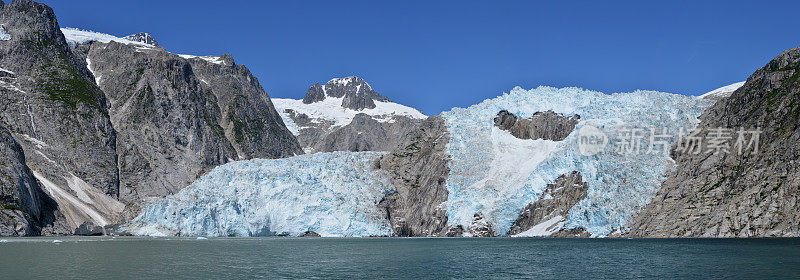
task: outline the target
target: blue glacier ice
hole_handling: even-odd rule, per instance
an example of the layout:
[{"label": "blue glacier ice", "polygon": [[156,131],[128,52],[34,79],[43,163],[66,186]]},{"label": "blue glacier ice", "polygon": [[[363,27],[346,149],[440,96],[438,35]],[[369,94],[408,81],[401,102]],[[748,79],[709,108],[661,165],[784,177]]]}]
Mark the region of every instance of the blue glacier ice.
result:
[{"label": "blue glacier ice", "polygon": [[298,235],[310,230],[325,236],[354,236],[391,235],[391,229],[375,205],[393,189],[388,180],[372,167],[372,163],[383,153],[367,152],[336,152],[299,156],[283,159],[257,159],[233,162],[216,168],[176,194],[169,197],[151,201],[142,209],[142,213],[129,224],[134,234],[158,236],[168,235],[199,236],[264,236],[280,234]]},{"label": "blue glacier ice", "polygon": [[[680,95],[649,91],[608,94],[576,88],[562,88],[544,87],[528,90],[517,87],[510,92],[467,108],[457,108],[443,113],[451,136],[447,149],[453,159],[449,162],[450,174],[446,182],[449,193],[447,204],[448,225],[452,226],[461,225],[466,229],[472,221],[474,213],[481,212],[497,234],[504,236],[525,205],[539,198],[547,183],[552,182],[560,175],[575,170],[581,172],[589,187],[587,198],[574,207],[566,218],[565,228],[583,227],[595,236],[602,236],[623,228],[638,208],[648,203],[658,189],[667,169],[674,165],[673,161],[663,153],[651,154],[641,153],[629,154],[615,153],[610,149],[591,156],[578,155],[576,132],[571,133],[564,141],[534,140],[520,140],[493,126],[493,119],[501,109],[526,119],[537,112],[550,110],[565,115],[580,115],[580,121],[575,130],[587,125],[594,126],[611,137],[626,127],[667,129],[671,133],[676,133],[680,128],[691,129],[696,125],[708,101]],[[670,147],[675,139],[667,140]]]}]

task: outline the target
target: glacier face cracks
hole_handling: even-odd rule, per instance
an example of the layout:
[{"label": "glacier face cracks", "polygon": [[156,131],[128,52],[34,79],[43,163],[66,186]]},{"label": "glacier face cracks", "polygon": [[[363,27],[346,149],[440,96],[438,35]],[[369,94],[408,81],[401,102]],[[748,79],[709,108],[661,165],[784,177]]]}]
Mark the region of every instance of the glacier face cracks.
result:
[{"label": "glacier face cracks", "polygon": [[132,233],[139,235],[238,236],[299,235],[307,231],[314,231],[323,236],[337,236],[341,237],[379,235],[389,235],[392,231],[375,206],[388,193],[393,190],[386,178],[373,168],[373,164],[383,153],[365,152],[333,152],[279,159],[257,159],[233,162],[216,168],[176,194],[166,198],[154,200],[142,209],[142,213],[130,223]]}]

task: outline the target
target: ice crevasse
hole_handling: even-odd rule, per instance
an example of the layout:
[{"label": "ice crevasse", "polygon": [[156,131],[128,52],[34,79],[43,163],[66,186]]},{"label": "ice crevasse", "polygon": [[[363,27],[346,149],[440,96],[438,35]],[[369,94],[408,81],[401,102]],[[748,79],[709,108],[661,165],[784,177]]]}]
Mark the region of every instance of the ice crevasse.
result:
[{"label": "ice crevasse", "polygon": [[[709,101],[686,96],[652,91],[608,94],[576,88],[540,87],[529,91],[517,87],[510,92],[467,108],[457,108],[443,113],[451,138],[446,149],[451,157],[446,185],[449,194],[446,203],[448,226],[470,227],[475,213],[480,213],[498,235],[504,236],[526,204],[538,200],[547,185],[563,174],[578,170],[589,187],[587,197],[572,208],[561,223],[566,228],[582,227],[595,236],[602,236],[623,228],[640,207],[650,201],[664,179],[665,171],[675,163],[665,154],[620,154],[607,150],[591,156],[580,155],[577,151],[577,131],[588,124],[610,135],[630,126],[665,128],[672,132],[694,127]],[[384,153],[368,152],[335,152],[304,155],[281,159],[260,159],[234,162],[218,167],[175,195],[151,201],[143,207],[142,213],[129,224],[133,233],[141,235],[260,236],[281,234],[298,235],[311,230],[325,236],[356,236],[391,235],[391,228],[376,204],[394,189],[385,173],[375,169],[372,164]],[[574,131],[563,141],[519,139],[495,127],[493,120],[501,109],[526,119],[536,113],[550,110],[567,116],[579,115],[580,119]]]}]

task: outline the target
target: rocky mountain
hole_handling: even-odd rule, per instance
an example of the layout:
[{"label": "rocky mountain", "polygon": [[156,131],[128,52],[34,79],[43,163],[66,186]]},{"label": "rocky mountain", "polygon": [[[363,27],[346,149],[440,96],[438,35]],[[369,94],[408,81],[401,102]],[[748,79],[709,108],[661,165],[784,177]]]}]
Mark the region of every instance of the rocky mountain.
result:
[{"label": "rocky mountain", "polygon": [[400,144],[402,137],[419,125],[420,121],[427,117],[418,110],[392,102],[378,93],[360,77],[352,77],[332,79],[324,85],[315,84],[310,87],[302,100],[286,99],[273,99],[276,108],[283,118],[289,128],[297,137],[306,153],[340,151],[390,151]]},{"label": "rocky mountain", "polygon": [[[287,157],[302,153],[296,138],[290,133],[257,80],[244,66],[236,64],[229,55],[213,57],[182,56],[166,52],[149,34],[141,33],[122,38],[78,29],[60,28],[52,10],[45,5],[30,1],[15,1],[10,4],[0,3],[2,33],[0,40],[0,126],[7,128],[14,142],[22,148],[22,152],[6,153],[9,157],[24,158],[24,164],[17,160],[5,164],[13,178],[36,178],[36,184],[20,179],[16,185],[3,178],[4,204],[13,209],[22,209],[23,215],[12,211],[16,218],[27,217],[29,226],[14,227],[15,234],[69,234],[78,229],[87,234],[102,232],[102,227],[112,225],[137,215],[140,202],[146,198],[173,194],[216,166],[238,159]],[[32,199],[13,189],[30,189],[43,188],[42,201],[53,200],[52,219],[47,220],[30,207]],[[37,220],[37,226],[30,226],[32,220]]]},{"label": "rocky mountain", "polygon": [[[700,117],[701,121],[695,132],[697,136],[708,141],[700,143],[703,150],[698,153],[682,152],[679,145],[691,145],[689,138],[673,149],[672,155],[678,166],[668,174],[658,193],[630,225],[629,236],[679,237],[800,237],[800,168],[798,164],[800,137],[800,47],[785,51],[749,77],[744,85],[729,96],[718,101]],[[711,139],[725,139],[730,141],[723,145],[728,152],[716,152]]]}]

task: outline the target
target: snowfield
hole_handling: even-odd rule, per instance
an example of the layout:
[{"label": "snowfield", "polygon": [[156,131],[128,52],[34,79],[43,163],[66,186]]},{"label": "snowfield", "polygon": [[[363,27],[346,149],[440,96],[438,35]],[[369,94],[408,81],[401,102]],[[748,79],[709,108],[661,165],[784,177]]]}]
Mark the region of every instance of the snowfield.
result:
[{"label": "snowfield", "polygon": [[148,44],[136,41],[132,41],[127,39],[120,38],[112,35],[91,31],[74,28],[61,28],[61,30],[64,35],[66,40],[69,45],[74,46],[77,44],[84,44],[93,41],[108,43],[112,41],[125,44],[134,45],[147,48],[155,48],[155,46]]},{"label": "snowfield", "polygon": [[302,100],[290,99],[271,98],[274,106],[283,119],[285,124],[293,134],[297,135],[302,127],[298,127],[285,111],[287,109],[293,110],[298,114],[307,114],[314,122],[319,123],[322,119],[333,123],[332,127],[349,125],[357,114],[362,113],[369,115],[380,122],[393,122],[393,116],[404,116],[417,119],[424,119],[428,116],[413,108],[392,102],[375,101],[376,108],[371,109],[355,110],[343,107],[342,105],[343,98],[339,98],[328,96],[323,100],[308,104],[304,104]]}]

